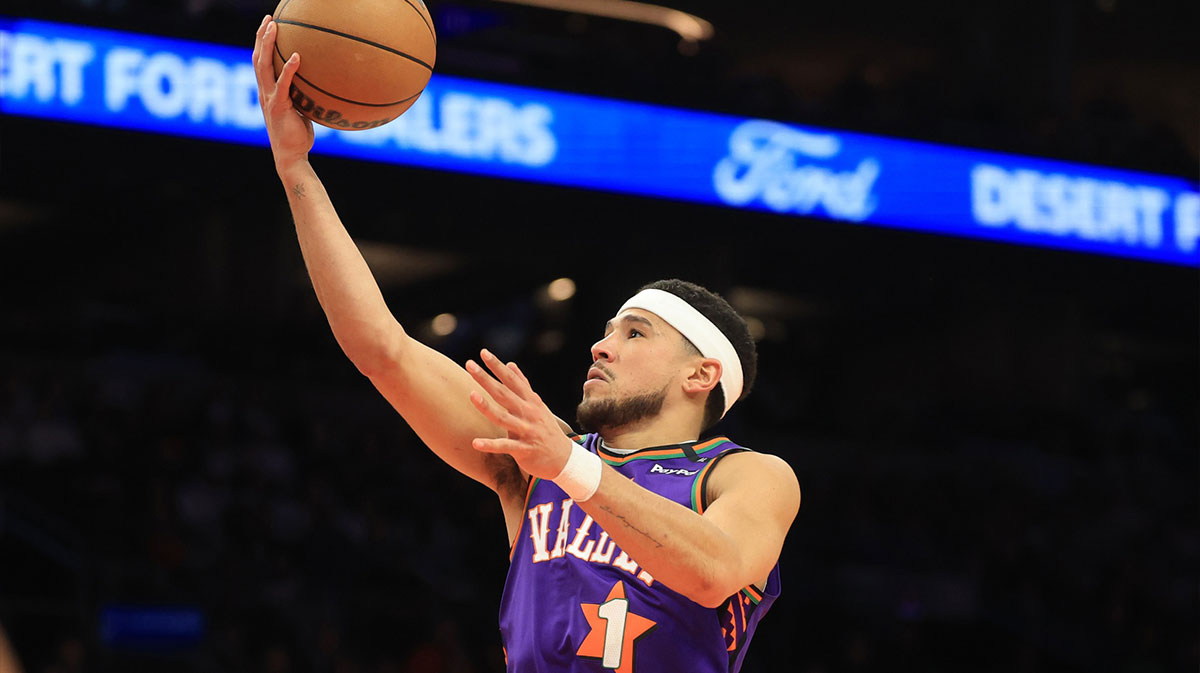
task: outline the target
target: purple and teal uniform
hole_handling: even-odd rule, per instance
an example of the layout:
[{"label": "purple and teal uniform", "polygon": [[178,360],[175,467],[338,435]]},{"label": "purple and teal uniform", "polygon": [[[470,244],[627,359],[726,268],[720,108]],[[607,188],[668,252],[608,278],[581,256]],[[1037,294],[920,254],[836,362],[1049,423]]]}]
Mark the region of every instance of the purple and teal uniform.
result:
[{"label": "purple and teal uniform", "polygon": [[[690,673],[737,673],[756,627],[780,592],[779,564],[773,566],[763,591],[752,585],[742,589],[717,608],[705,608],[657,581],[611,541],[608,535],[552,481],[532,479],[526,499],[526,511],[514,544],[500,611],[500,627],[506,650],[507,670],[513,673],[651,673],[682,671]],[[748,450],[722,438],[640,450],[623,456],[603,449],[596,433],[575,439],[616,470],[649,490],[702,514],[707,506],[705,491],[708,474],[725,455]]]}]

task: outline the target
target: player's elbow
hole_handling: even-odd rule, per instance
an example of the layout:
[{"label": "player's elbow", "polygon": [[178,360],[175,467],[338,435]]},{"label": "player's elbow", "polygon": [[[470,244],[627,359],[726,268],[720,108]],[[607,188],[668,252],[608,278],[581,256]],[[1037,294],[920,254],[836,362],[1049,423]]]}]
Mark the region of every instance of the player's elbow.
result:
[{"label": "player's elbow", "polygon": [[689,598],[701,606],[708,608],[719,608],[727,599],[738,591],[740,587],[734,587],[727,582],[708,584],[698,588]]},{"label": "player's elbow", "polygon": [[717,608],[741,588],[733,578],[739,574],[734,570],[735,563],[731,561],[726,563],[716,562],[708,565],[700,572],[696,574],[689,591],[685,593],[689,599],[706,608]]},{"label": "player's elbow", "polygon": [[407,336],[398,323],[387,329],[368,327],[346,333],[334,334],[343,351],[359,371],[370,379],[396,369],[403,360]]}]

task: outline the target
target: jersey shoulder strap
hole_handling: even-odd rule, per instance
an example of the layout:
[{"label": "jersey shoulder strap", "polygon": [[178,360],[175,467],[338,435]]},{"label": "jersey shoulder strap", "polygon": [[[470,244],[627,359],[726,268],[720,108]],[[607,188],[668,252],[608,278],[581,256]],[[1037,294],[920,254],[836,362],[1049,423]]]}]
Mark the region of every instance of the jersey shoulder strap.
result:
[{"label": "jersey shoulder strap", "polygon": [[736,444],[723,436],[704,442],[699,446],[711,445],[704,453],[706,464],[696,476],[693,483],[691,505],[693,510],[702,514],[709,505],[708,488],[708,481],[716,465],[728,456],[738,453],[751,452],[751,449]]}]

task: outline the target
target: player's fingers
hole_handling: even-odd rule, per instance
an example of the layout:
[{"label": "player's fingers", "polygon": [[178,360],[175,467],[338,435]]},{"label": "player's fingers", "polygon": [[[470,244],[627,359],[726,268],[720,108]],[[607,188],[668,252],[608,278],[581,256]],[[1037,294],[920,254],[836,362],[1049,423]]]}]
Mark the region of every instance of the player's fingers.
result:
[{"label": "player's fingers", "polygon": [[254,52],[251,56],[251,63],[254,67],[254,83],[258,84],[258,103],[261,104],[266,100],[266,93],[263,89],[263,79],[262,68],[257,63],[262,60],[263,50],[263,30],[265,30],[266,23],[264,19],[263,25],[259,26],[257,34],[254,37]]},{"label": "player's fingers", "polygon": [[271,62],[270,56],[273,45],[273,40],[270,49],[267,43],[269,36],[273,29],[273,23],[268,15],[260,27],[256,37],[256,44],[253,57],[253,63],[260,94],[265,97],[271,93],[274,82],[273,72],[270,68]]},{"label": "player's fingers", "polygon": [[476,368],[476,379],[481,375],[492,385],[488,391],[498,390],[503,398],[497,397],[497,401],[504,403],[505,407],[518,408],[521,404],[521,396],[519,392],[512,389],[512,373],[506,370],[489,350],[485,349],[480,351],[480,357],[496,377],[494,378],[473,362],[472,363]]},{"label": "player's fingers", "polygon": [[257,65],[259,54],[261,50],[262,38],[267,22],[270,18],[270,15],[265,15],[256,32],[255,41],[251,59],[252,64]]},{"label": "player's fingers", "polygon": [[515,362],[509,362],[504,366],[512,371],[520,382],[521,390],[520,394],[523,399],[530,403],[537,405],[544,404],[541,398],[533,389],[528,379],[523,373]]},{"label": "player's fingers", "polygon": [[522,401],[514,392],[486,372],[474,361],[468,360],[465,367],[468,372],[488,393],[494,400],[509,410],[514,412],[520,409]]},{"label": "player's fingers", "polygon": [[532,392],[528,382],[508,368],[493,354],[484,348],[481,352],[481,358],[488,367],[505,386],[520,398],[528,401]]},{"label": "player's fingers", "polygon": [[523,373],[515,362],[509,362],[505,366],[511,370],[522,383],[527,388],[532,392],[532,387],[527,377]]},{"label": "player's fingers", "polygon": [[484,417],[501,428],[511,433],[522,435],[528,432],[527,424],[521,419],[500,406],[477,391],[471,391],[469,400]]},{"label": "player's fingers", "polygon": [[493,453],[502,453],[511,455],[527,448],[525,444],[516,440],[505,438],[497,438],[493,439],[481,438],[477,438],[472,441],[472,448],[482,452]]},{"label": "player's fingers", "polygon": [[276,92],[285,92],[282,96],[276,96],[277,99],[282,99],[283,103],[276,103],[291,106],[289,93],[290,93],[293,79],[300,65],[300,57],[299,53],[293,53],[289,59],[285,62],[276,84]]}]

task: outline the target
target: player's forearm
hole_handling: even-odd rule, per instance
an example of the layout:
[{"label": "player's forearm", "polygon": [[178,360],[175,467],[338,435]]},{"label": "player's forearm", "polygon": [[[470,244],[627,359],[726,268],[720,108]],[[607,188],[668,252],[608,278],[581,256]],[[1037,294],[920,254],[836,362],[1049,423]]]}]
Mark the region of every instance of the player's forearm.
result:
[{"label": "player's forearm", "polygon": [[694,511],[643,488],[614,470],[605,466],[599,489],[591,498],[579,504],[615,542],[626,553],[657,581],[703,605],[714,607],[739,589],[736,579],[740,574],[740,557],[734,541],[716,526]]},{"label": "player's forearm", "polygon": [[278,168],[286,191],[303,257],[317,297],[339,344],[347,355],[363,373],[369,374],[389,358],[396,357],[406,335],[388,309],[377,284],[360,252],[343,225],[324,187],[310,164],[305,161]]}]

